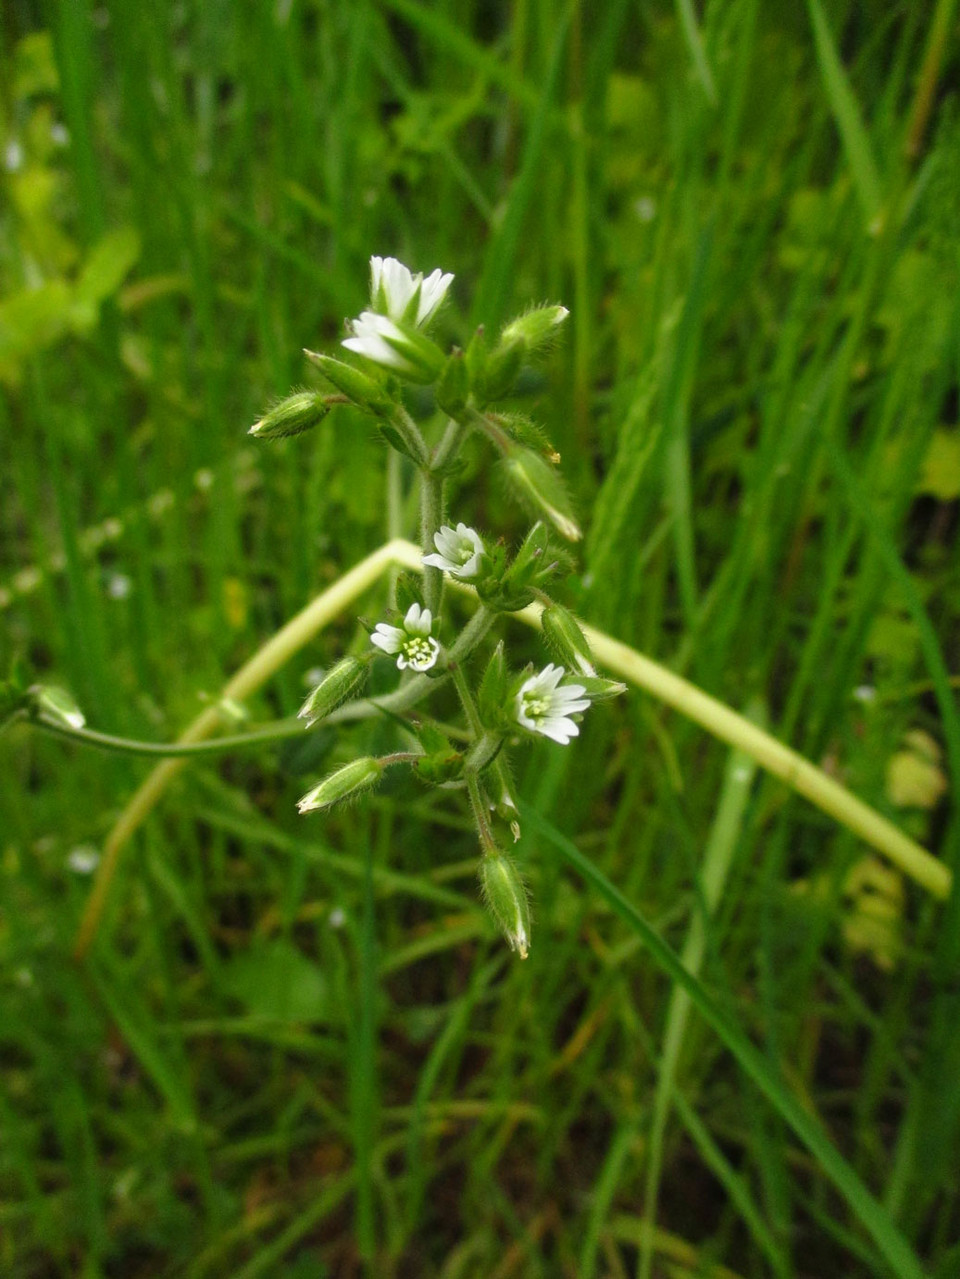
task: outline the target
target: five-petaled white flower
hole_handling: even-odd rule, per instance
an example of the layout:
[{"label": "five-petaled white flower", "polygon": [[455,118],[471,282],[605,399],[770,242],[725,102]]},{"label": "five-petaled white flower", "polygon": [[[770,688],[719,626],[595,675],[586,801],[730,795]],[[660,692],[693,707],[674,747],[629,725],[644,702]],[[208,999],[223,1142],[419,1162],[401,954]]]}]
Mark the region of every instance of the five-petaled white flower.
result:
[{"label": "five-petaled white flower", "polygon": [[476,577],[485,548],[478,533],[461,522],[457,525],[456,530],[444,524],[433,538],[438,553],[423,556],[423,563],[440,569],[449,573],[455,578],[466,580]]},{"label": "five-petaled white flower", "polygon": [[404,321],[419,327],[429,320],[444,298],[454,276],[437,268],[425,280],[422,273],[414,274],[396,259],[374,256],[370,258],[371,276],[371,309],[397,322]]},{"label": "five-petaled white flower", "polygon": [[408,667],[421,672],[428,670],[435,665],[439,652],[439,642],[431,636],[432,616],[430,609],[422,609],[418,603],[412,603],[406,614],[401,628],[379,622],[371,636],[372,643],[386,653],[397,656],[397,667],[402,670]]},{"label": "five-petaled white flower", "polygon": [[538,674],[527,679],[516,694],[515,711],[517,722],[528,730],[542,734],[563,745],[568,744],[572,737],[579,735],[578,725],[569,717],[588,708],[591,700],[584,696],[585,686],[578,684],[560,685],[566,669],[550,663]]}]

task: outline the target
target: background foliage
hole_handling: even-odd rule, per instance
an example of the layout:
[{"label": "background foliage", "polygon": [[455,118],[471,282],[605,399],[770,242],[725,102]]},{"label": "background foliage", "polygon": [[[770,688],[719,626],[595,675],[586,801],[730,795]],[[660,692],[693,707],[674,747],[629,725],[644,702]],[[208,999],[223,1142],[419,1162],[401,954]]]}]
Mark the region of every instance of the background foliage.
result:
[{"label": "background foliage", "polygon": [[[254,5],[9,0],[0,32],[0,653],[71,689],[97,729],[169,740],[277,626],[386,536],[385,458],[367,423],[341,410],[314,437],[251,449],[243,434],[271,398],[310,378],[300,348],[330,346],[363,304],[371,252],[457,272],[443,337],[464,344],[477,321],[494,326],[534,299],[569,304],[568,342],[519,398],[549,427],[588,530],[567,598],[583,616],[747,711],[956,866],[959,748],[954,704],[932,689],[931,642],[956,673],[960,616],[958,380],[960,196],[953,3],[653,2],[280,0]],[[675,1051],[664,1037],[674,989],[609,903],[572,875],[538,827],[518,847],[538,905],[530,961],[515,962],[477,903],[475,838],[458,805],[401,780],[370,802],[323,822],[298,819],[294,801],[339,748],[333,736],[192,765],[137,838],[88,962],[68,958],[98,848],[147,764],[72,747],[17,725],[1,739],[0,1268],[9,1276],[632,1276],[645,1223],[656,1215],[656,1275],[876,1276],[890,1273],[828,1182],[695,1014]],[[826,1130],[931,1271],[947,1279],[960,1271],[956,1164],[960,1097],[960,906],[932,903],[844,831],[696,729],[639,694],[591,715],[571,749],[531,748],[517,782],[529,806],[574,841],[679,952],[699,927],[703,980]],[[525,526],[476,447],[451,505],[455,516],[514,541]],[[355,635],[348,616],[244,710],[256,720],[295,712],[310,676]],[[353,728],[347,750],[373,748],[389,726]],[[712,915],[703,868],[728,861]]]}]

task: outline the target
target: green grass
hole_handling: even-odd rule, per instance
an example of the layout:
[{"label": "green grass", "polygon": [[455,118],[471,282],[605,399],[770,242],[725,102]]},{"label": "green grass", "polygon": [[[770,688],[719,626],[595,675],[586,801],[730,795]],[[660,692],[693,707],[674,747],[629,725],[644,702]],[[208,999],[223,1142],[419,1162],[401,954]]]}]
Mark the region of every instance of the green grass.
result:
[{"label": "green grass", "polygon": [[[271,398],[312,380],[300,348],[330,349],[363,302],[371,252],[457,273],[441,337],[461,344],[535,300],[571,306],[567,343],[523,384],[519,405],[544,423],[562,459],[586,534],[565,598],[583,617],[753,717],[960,870],[958,677],[960,620],[960,297],[956,7],[948,0],[901,4],[529,0],[159,6],[14,2],[0,36],[0,655],[72,691],[99,732],[169,742],[288,617],[389,536],[416,533],[411,473],[392,473],[365,419],[338,410],[314,436],[252,448],[244,433]],[[953,1277],[960,1253],[960,895],[935,902],[826,816],[639,691],[590,715],[576,744],[518,755],[518,787],[531,816],[518,852],[536,900],[530,960],[520,964],[495,935],[477,899],[476,838],[458,798],[391,774],[377,797],[325,819],[299,819],[294,802],[333,759],[390,747],[389,723],[192,759],[128,847],[88,959],[69,957],[91,882],[76,854],[99,847],[153,761],[91,750],[15,724],[0,739],[0,1270],[11,1277],[525,1276]],[[291,661],[245,708],[254,724],[295,714],[311,668],[329,664],[357,635],[351,612]],[[525,520],[472,443],[450,512],[515,543]],[[387,585],[371,587],[355,611],[376,620]],[[514,656],[535,658],[537,639],[510,626]],[[410,406],[432,433],[429,402]]]}]

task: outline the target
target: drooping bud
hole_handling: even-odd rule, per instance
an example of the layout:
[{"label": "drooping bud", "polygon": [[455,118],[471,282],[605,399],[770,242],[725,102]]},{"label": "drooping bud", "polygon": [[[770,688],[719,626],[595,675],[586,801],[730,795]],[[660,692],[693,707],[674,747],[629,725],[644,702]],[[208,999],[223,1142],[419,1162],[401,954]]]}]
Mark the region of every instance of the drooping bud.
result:
[{"label": "drooping bud", "polygon": [[36,710],[54,720],[63,726],[73,729],[82,729],[86,723],[85,716],[70,693],[58,686],[48,685],[36,685],[30,690]]},{"label": "drooping bud", "polygon": [[597,671],[586,638],[575,618],[568,610],[557,604],[551,604],[544,612],[541,619],[544,638],[553,654],[567,670],[583,676],[596,677]]},{"label": "drooping bud", "polygon": [[566,540],[577,541],[582,535],[581,530],[573,514],[564,484],[558,473],[540,456],[529,448],[516,446],[505,455],[503,463],[508,479],[521,501],[549,521]]},{"label": "drooping bud", "polygon": [[347,764],[328,776],[298,801],[298,809],[301,814],[328,809],[334,806],[354,799],[377,785],[384,770],[383,763],[371,757],[361,757]]},{"label": "drooping bud", "polygon": [[305,719],[309,728],[323,719],[344,702],[358,695],[364,685],[370,660],[346,656],[334,665],[324,676],[308,697],[298,713],[299,717]]},{"label": "drooping bud", "polygon": [[454,348],[445,365],[435,388],[435,396],[438,407],[449,416],[456,417],[462,413],[469,395],[469,379],[465,359],[462,351],[458,348]]},{"label": "drooping bud", "polygon": [[299,435],[315,427],[328,413],[331,407],[328,397],[316,391],[300,391],[282,400],[269,409],[263,417],[250,428],[249,434],[259,439],[275,439]]},{"label": "drooping bud", "polygon": [[505,343],[521,341],[532,355],[545,348],[556,338],[559,329],[570,312],[564,307],[557,304],[532,308],[506,325],[501,334],[501,340]]},{"label": "drooping bud", "polygon": [[376,415],[388,417],[395,413],[396,408],[391,398],[380,384],[366,373],[344,362],[324,354],[312,352],[305,349],[304,354],[319,369],[323,376],[358,408]]},{"label": "drooping bud", "polygon": [[487,855],[481,861],[479,873],[484,899],[511,948],[517,951],[522,959],[527,958],[530,941],[530,915],[528,897],[522,880],[514,864],[504,853],[498,851]]}]

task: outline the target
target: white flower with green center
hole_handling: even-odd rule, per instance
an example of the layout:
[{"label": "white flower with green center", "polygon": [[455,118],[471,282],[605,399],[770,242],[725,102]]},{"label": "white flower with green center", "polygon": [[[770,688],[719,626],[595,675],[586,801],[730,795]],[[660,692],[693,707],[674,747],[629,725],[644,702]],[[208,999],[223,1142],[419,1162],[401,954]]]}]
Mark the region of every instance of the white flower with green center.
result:
[{"label": "white flower with green center", "polygon": [[425,280],[422,273],[415,274],[396,259],[374,256],[370,258],[371,276],[371,309],[397,322],[403,321],[420,327],[430,319],[443,300],[454,276],[437,268]]},{"label": "white flower with green center", "polygon": [[456,529],[443,525],[433,538],[438,553],[423,556],[423,563],[440,569],[461,580],[468,580],[477,576],[485,548],[478,533],[461,522]]},{"label": "white flower with green center", "polygon": [[528,731],[539,733],[563,745],[579,734],[579,727],[570,716],[589,707],[590,699],[583,696],[586,690],[582,684],[560,685],[566,669],[550,663],[538,674],[524,681],[516,696],[515,711],[517,722]]},{"label": "white flower with green center", "polygon": [[371,636],[371,642],[387,654],[396,655],[398,668],[402,670],[408,667],[419,672],[427,671],[435,665],[439,652],[439,642],[431,636],[432,616],[430,609],[422,609],[418,603],[412,603],[406,614],[401,628],[379,622]]}]

